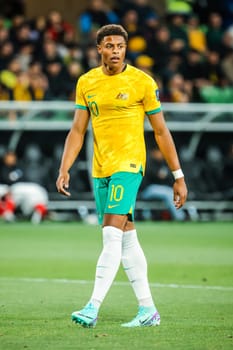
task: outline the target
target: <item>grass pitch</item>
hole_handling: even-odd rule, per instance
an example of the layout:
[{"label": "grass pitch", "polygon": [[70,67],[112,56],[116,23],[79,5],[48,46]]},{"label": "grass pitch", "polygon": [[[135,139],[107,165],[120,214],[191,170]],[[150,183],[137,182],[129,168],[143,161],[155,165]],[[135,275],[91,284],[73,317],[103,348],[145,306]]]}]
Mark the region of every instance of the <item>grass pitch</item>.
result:
[{"label": "grass pitch", "polygon": [[42,349],[51,350],[85,349],[92,350],[118,349],[125,350],[137,349],[178,350],[227,350],[233,348],[233,223],[137,223],[139,237],[148,261],[149,275],[153,295],[161,315],[161,325],[157,327],[134,329],[121,328],[120,324],[135,316],[137,309],[136,300],[122,269],[118,272],[116,280],[101,308],[97,325],[95,329],[86,329],[71,323],[70,316],[71,312],[83,306],[91,295],[96,262],[102,246],[100,228],[79,223],[44,223],[36,227],[29,223],[9,224],[0,223],[0,350]]}]

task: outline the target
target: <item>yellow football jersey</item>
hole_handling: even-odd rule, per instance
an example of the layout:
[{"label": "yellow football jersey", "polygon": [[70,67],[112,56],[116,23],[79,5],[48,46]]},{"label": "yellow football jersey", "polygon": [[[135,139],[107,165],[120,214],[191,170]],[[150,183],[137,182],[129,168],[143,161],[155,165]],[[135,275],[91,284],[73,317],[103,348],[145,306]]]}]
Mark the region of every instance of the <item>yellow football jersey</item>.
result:
[{"label": "yellow football jersey", "polygon": [[115,75],[108,75],[104,74],[101,67],[95,68],[80,77],[77,84],[76,93],[76,108],[87,109],[90,111],[93,133],[94,142],[93,171],[93,177],[107,177],[119,171],[123,171],[136,173],[142,168],[144,173],[146,157],[146,153],[144,135],[144,120],[145,114],[153,114],[160,111],[161,107],[158,95],[158,87],[155,81],[151,77],[140,70],[128,64],[124,71]]}]

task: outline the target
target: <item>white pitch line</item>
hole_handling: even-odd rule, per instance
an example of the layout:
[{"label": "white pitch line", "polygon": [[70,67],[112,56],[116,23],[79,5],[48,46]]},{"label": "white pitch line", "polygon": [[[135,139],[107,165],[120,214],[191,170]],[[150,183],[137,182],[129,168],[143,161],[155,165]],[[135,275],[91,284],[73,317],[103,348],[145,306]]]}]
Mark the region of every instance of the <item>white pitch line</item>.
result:
[{"label": "white pitch line", "polygon": [[[4,277],[0,277],[0,282],[20,282],[41,283],[52,283],[73,284],[94,284],[94,281],[84,280],[59,279],[39,278],[16,278]],[[178,284],[170,284],[154,283],[150,283],[151,288],[152,287],[158,288],[189,289],[198,289],[207,290],[226,291],[230,292],[233,291],[233,287],[217,286],[192,285]],[[115,284],[113,285],[124,286],[128,286],[130,282],[122,282],[118,281],[113,283]]]}]

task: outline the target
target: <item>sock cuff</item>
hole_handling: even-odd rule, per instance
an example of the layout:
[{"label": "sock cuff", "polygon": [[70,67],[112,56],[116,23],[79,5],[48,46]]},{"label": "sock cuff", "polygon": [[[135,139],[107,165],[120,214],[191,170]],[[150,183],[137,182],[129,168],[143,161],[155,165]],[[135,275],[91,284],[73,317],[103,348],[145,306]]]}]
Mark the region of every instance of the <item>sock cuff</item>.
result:
[{"label": "sock cuff", "polygon": [[132,230],[124,231],[124,235],[128,235],[126,236],[131,235],[137,235],[137,233],[136,229],[134,229]]},{"label": "sock cuff", "polygon": [[118,241],[122,242],[123,232],[123,231],[115,227],[111,226],[107,226],[103,227],[103,240],[104,244],[106,244],[113,241]]}]

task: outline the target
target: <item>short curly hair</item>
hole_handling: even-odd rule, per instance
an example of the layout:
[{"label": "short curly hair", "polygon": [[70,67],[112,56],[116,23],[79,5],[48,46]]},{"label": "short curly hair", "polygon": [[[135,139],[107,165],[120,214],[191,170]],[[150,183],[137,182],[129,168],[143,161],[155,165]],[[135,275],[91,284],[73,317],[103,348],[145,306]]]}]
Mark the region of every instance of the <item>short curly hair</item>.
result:
[{"label": "short curly hair", "polygon": [[99,46],[104,37],[109,36],[115,35],[122,36],[127,44],[128,40],[128,34],[124,28],[120,25],[114,24],[111,24],[103,26],[97,31],[96,41]]}]

